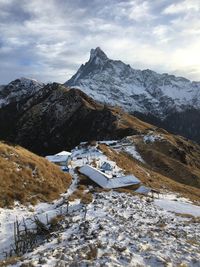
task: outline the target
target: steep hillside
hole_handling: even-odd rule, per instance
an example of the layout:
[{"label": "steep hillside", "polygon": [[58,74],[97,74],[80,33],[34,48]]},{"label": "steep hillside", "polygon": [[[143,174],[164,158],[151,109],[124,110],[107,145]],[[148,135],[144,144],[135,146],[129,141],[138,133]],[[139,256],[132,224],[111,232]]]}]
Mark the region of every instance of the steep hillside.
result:
[{"label": "steep hillside", "polygon": [[18,146],[13,146],[0,142],[0,207],[3,207],[12,205],[14,201],[18,201],[22,203],[35,203],[38,201],[51,201],[59,197],[60,193],[65,192],[69,186],[71,181],[71,178],[69,174],[66,174],[61,171],[58,166],[52,164],[45,159],[34,154]]},{"label": "steep hillside", "polygon": [[44,84],[31,79],[25,78],[21,78],[15,80],[4,86],[1,86],[0,91],[0,122],[1,128],[0,135],[0,139],[7,140],[11,134],[15,135],[15,131],[16,123],[21,114],[25,111],[24,107],[25,103],[44,87]]},{"label": "steep hillside", "polygon": [[[177,77],[173,75],[163,74],[159,74],[150,70],[140,70],[134,69],[120,61],[109,59],[99,47],[91,50],[90,58],[88,62],[80,67],[76,74],[71,79],[64,84],[68,86],[79,88],[96,100],[112,105],[116,105],[121,107],[125,110],[142,118],[148,122],[159,125],[174,133],[180,134],[184,136],[200,142],[199,121],[197,117],[192,115],[200,110],[200,82],[192,82],[182,77]],[[192,118],[193,123],[189,124]],[[178,125],[176,122],[178,119]]]},{"label": "steep hillside", "polygon": [[200,144],[200,119],[199,121],[200,115],[200,109],[197,109],[191,108],[189,109],[184,111],[178,112],[172,112],[168,115],[162,120],[150,114],[144,114],[136,112],[134,113],[134,117],[135,116],[142,120],[152,124],[166,129],[170,132],[184,136]]},{"label": "steep hillside", "polygon": [[[183,193],[189,198],[198,199],[200,184],[200,149],[198,145],[187,140],[181,137],[170,134],[164,130],[151,125],[142,121],[118,108],[111,107],[97,102],[78,89],[68,88],[60,84],[54,83],[46,86],[27,99],[9,104],[0,109],[1,138],[6,139],[21,145],[41,155],[45,155],[72,149],[82,141],[103,140],[119,140],[124,137],[129,142],[131,141],[143,158],[143,163],[130,159],[130,155],[121,151],[114,156],[114,160],[120,164],[126,164],[122,168],[138,176],[147,185],[151,187],[162,188],[163,185],[171,190]],[[4,126],[9,126],[9,129]]]},{"label": "steep hillside", "polygon": [[116,146],[100,144],[100,149],[110,158],[129,173],[133,174],[141,180],[146,186],[160,190],[168,190],[179,193],[185,197],[198,201],[200,200],[200,147],[192,142],[186,140],[181,137],[172,135],[160,129],[153,131],[149,131],[144,135],[140,135],[130,136],[118,142]]},{"label": "steep hillside", "polygon": [[139,120],[136,118],[125,113],[119,109],[111,108],[105,105],[99,104],[78,89],[70,89],[55,83],[46,86],[27,101],[20,101],[18,105],[10,104],[0,110],[0,122],[2,125],[1,138],[15,142],[39,154],[45,155],[51,153],[58,152],[64,149],[71,149],[82,141],[108,139],[117,139],[132,134],[140,133],[152,126]]}]

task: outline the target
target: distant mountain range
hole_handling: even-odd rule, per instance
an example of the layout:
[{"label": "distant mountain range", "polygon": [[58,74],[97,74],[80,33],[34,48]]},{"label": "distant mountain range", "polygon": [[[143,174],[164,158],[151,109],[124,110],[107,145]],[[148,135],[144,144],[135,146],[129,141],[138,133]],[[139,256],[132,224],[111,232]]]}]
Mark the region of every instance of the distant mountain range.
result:
[{"label": "distant mountain range", "polygon": [[[200,143],[200,82],[192,82],[184,78],[166,74],[159,74],[150,70],[136,70],[120,61],[110,60],[100,48],[91,49],[90,59],[86,64],[81,66],[77,73],[63,85],[56,83],[46,85],[35,80],[26,78],[20,78],[0,87],[0,139],[15,142],[39,154],[56,152],[66,148],[70,149],[81,141],[117,138],[121,138],[130,134],[141,133],[146,129],[159,127],[193,140]],[[146,125],[143,121],[150,123]]]},{"label": "distant mountain range", "polygon": [[159,74],[151,70],[140,70],[134,69],[121,61],[109,59],[101,49],[99,47],[91,50],[89,61],[80,67],[76,74],[64,84],[70,87],[78,88],[96,100],[114,106],[116,105],[121,107],[126,111],[135,115],[142,119],[176,133],[200,142],[200,122],[199,118],[200,112],[200,82],[192,82],[185,78],[167,74]]},{"label": "distant mountain range", "polygon": [[[199,200],[200,200],[200,146],[185,137],[174,135],[161,128],[145,122],[132,115],[143,116],[145,120],[155,120],[157,125],[169,122],[165,128],[170,128],[172,124],[182,135],[200,137],[199,121],[199,84],[165,74],[161,75],[151,71],[137,71],[119,61],[109,60],[99,48],[91,51],[90,61],[81,67],[78,73],[65,85],[57,83],[42,84],[36,80],[21,78],[0,87],[0,266],[103,266],[104,262],[109,262],[110,266],[198,266],[199,247],[197,241],[200,236],[198,227],[199,217]],[[58,165],[66,165],[65,172],[62,171],[64,166],[57,166],[41,156],[52,155],[58,152],[66,154],[66,150],[70,151],[70,160],[58,162]],[[108,180],[113,189],[105,188]],[[186,126],[178,128],[184,122]],[[175,91],[176,97],[170,92]],[[76,86],[83,89],[71,88]]]}]

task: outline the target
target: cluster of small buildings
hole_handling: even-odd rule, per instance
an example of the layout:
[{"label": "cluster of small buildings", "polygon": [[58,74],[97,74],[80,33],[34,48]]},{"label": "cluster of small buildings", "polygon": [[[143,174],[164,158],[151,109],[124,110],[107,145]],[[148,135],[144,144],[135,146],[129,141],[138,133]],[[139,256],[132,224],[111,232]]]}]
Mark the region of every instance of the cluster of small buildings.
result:
[{"label": "cluster of small buildings", "polygon": [[[119,173],[121,172],[115,170],[115,166],[111,162],[102,160],[102,154],[99,154],[99,158],[98,155],[99,151],[95,150],[90,153],[89,154],[86,148],[83,152],[79,154],[77,153],[73,153],[65,151],[53,155],[45,156],[51,162],[58,165],[65,172],[69,172],[70,167],[72,167],[73,162],[73,167],[76,166],[80,167],[79,170],[80,173],[86,176],[101,187],[109,189],[114,188],[126,187],[136,185],[140,186],[140,180],[133,175],[123,175]],[[95,167],[93,164],[94,160],[99,163]],[[98,159],[101,157],[101,160]],[[96,155],[95,152],[96,151]]]}]

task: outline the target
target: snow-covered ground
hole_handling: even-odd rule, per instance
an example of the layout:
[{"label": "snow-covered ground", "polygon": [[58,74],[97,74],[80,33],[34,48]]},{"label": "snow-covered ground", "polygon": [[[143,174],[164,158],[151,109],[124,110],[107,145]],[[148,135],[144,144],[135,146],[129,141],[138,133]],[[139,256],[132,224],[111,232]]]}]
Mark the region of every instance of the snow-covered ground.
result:
[{"label": "snow-covered ground", "polygon": [[189,203],[184,202],[175,200],[163,199],[156,199],[155,202],[156,205],[166,210],[182,214],[188,214],[193,216],[200,217],[200,206],[193,205]]},{"label": "snow-covered ground", "polygon": [[0,260],[5,256],[4,252],[10,250],[10,246],[14,243],[14,221],[22,222],[24,218],[28,228],[34,228],[35,226],[33,220],[34,216],[38,216],[38,217],[42,222],[46,223],[48,215],[48,220],[54,217],[60,213],[60,206],[67,197],[72,194],[75,190],[77,186],[78,178],[76,174],[71,170],[71,174],[73,178],[71,185],[65,194],[62,194],[61,198],[55,201],[50,204],[46,203],[40,203],[34,207],[31,205],[27,207],[23,206],[16,202],[13,209],[0,208]]},{"label": "snow-covered ground", "polygon": [[154,134],[154,133],[150,131],[147,135],[144,135],[143,139],[145,143],[154,143],[152,142],[163,140],[163,137],[159,134]]},{"label": "snow-covered ground", "polygon": [[[17,217],[19,222],[25,218],[28,227],[34,227],[30,219],[37,215],[40,220],[45,223],[47,219],[47,214],[49,220],[57,215],[63,214],[62,226],[48,241],[34,249],[34,251],[24,255],[22,259],[24,263],[30,263],[30,266],[43,266],[47,267],[60,266],[159,266],[167,267],[184,266],[199,267],[200,259],[200,226],[199,222],[200,212],[200,206],[196,206],[191,202],[172,193],[161,194],[159,199],[153,199],[148,196],[134,195],[122,193],[112,190],[98,193],[93,191],[94,201],[86,206],[80,203],[79,199],[68,204],[65,200],[76,190],[78,183],[78,176],[74,170],[77,167],[85,166],[87,164],[91,166],[95,164],[99,171],[104,163],[111,165],[111,170],[106,170],[106,174],[109,178],[114,175],[120,177],[125,172],[117,166],[116,163],[108,158],[95,146],[89,146],[87,147],[83,144],[72,151],[70,171],[73,178],[72,183],[66,193],[61,196],[61,198],[51,203],[41,203],[35,206],[25,207],[18,204],[12,209],[0,209],[0,259],[3,259],[3,252],[9,250],[10,245],[14,243],[13,228],[13,224]],[[128,138],[120,143],[111,141],[107,144],[117,150],[133,146]],[[137,192],[148,194],[149,189],[142,185]],[[22,262],[18,262],[13,266],[20,267]],[[87,207],[87,213],[85,218],[85,207]],[[191,215],[186,217],[185,213]]]},{"label": "snow-covered ground", "polygon": [[136,149],[134,145],[130,145],[132,146],[126,146],[124,149],[124,151],[131,155],[132,157],[144,163],[144,161],[141,156]]},{"label": "snow-covered ground", "polygon": [[131,156],[135,159],[143,163],[144,163],[144,161],[142,157],[139,152],[138,152],[134,143],[131,136],[128,136],[120,140],[105,141],[97,142],[99,143],[103,143],[111,147],[117,151],[119,152],[120,151],[125,152]]},{"label": "snow-covered ground", "polygon": [[[107,192],[95,193],[93,202],[87,206],[87,214],[84,220],[84,210],[81,205],[72,212],[70,216],[66,214],[63,224],[63,230],[59,233],[59,237],[53,239],[49,242],[37,248],[31,253],[24,256],[26,263],[31,262],[33,266],[44,266],[48,267],[55,266],[153,266],[189,266],[198,267],[200,260],[200,247],[199,243],[200,235],[200,224],[188,218],[183,218],[173,213],[161,209],[147,198],[143,198],[113,191]],[[77,206],[77,202],[70,207],[73,211],[73,205]],[[20,262],[14,266],[20,266]]]}]

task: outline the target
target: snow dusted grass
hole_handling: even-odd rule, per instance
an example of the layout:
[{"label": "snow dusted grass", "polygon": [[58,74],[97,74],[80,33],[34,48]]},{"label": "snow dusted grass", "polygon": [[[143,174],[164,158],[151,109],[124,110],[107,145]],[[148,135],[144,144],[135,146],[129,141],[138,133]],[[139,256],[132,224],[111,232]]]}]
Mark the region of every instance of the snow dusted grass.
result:
[{"label": "snow dusted grass", "polygon": [[[30,218],[37,215],[40,220],[45,222],[47,214],[50,221],[57,223],[57,219],[59,218],[60,227],[54,231],[52,237],[46,242],[21,258],[19,262],[11,266],[20,267],[23,260],[24,266],[43,266],[47,267],[60,266],[134,266],[170,267],[183,266],[199,267],[200,257],[200,230],[199,217],[200,207],[194,205],[186,199],[177,197],[175,194],[162,194],[160,199],[153,200],[148,197],[134,195],[122,192],[93,190],[93,200],[84,202],[81,198],[85,194],[91,194],[88,188],[92,189],[91,185],[88,187],[81,186],[78,175],[74,171],[75,168],[88,164],[96,164],[99,169],[103,162],[107,162],[113,166],[113,172],[120,175],[124,170],[118,167],[115,161],[111,161],[108,157],[95,147],[75,149],[72,155],[72,167],[69,171],[73,178],[72,183],[67,192],[59,199],[50,204],[42,203],[36,206],[31,210],[26,207],[20,206],[16,206],[13,210],[3,209],[0,210],[0,252],[6,249],[13,242],[12,229],[13,223],[17,216],[19,221],[25,218]],[[183,213],[181,217],[178,213]],[[194,216],[186,216],[190,214]],[[182,208],[187,206],[187,209]]]},{"label": "snow dusted grass", "polygon": [[132,139],[131,141],[131,138],[133,137],[129,137],[129,136],[127,137],[117,141],[101,141],[97,143],[100,144],[106,144],[106,145],[111,147],[117,151],[119,152],[120,151],[124,152],[128,154],[133,158],[143,163],[145,163],[140,154],[137,150],[135,145]]},{"label": "snow dusted grass", "polygon": [[70,173],[73,177],[72,183],[68,189],[67,193],[63,194],[59,199],[51,203],[40,203],[35,206],[30,205],[29,207],[21,205],[17,202],[16,202],[14,207],[11,209],[4,208],[0,208],[0,260],[6,255],[2,252],[7,251],[7,253],[10,249],[10,245],[14,244],[14,223],[17,219],[20,223],[25,218],[28,228],[34,228],[35,226],[31,220],[37,215],[40,220],[44,223],[48,222],[47,221],[47,216],[49,220],[61,213],[60,208],[64,201],[76,190],[78,181],[78,176],[71,169]]},{"label": "snow dusted grass", "polygon": [[[84,220],[84,210],[80,204],[74,203],[71,207],[71,212],[70,217],[66,215],[63,224],[63,230],[59,233],[59,237],[53,239],[49,242],[39,247],[32,253],[25,255],[25,263],[31,263],[35,266],[118,266],[189,266],[198,267],[200,259],[200,246],[198,242],[200,235],[200,224],[187,218],[183,218],[175,214],[161,209],[146,198],[141,198],[127,194],[110,191],[108,192],[95,193],[93,202],[87,206],[87,213]],[[14,266],[21,266],[20,262]]]},{"label": "snow dusted grass", "polygon": [[142,162],[143,164],[144,162],[144,161],[139,153],[136,149],[135,145],[133,144],[130,146],[128,146],[124,148],[125,149],[121,151],[124,151],[130,155],[134,158]]}]

